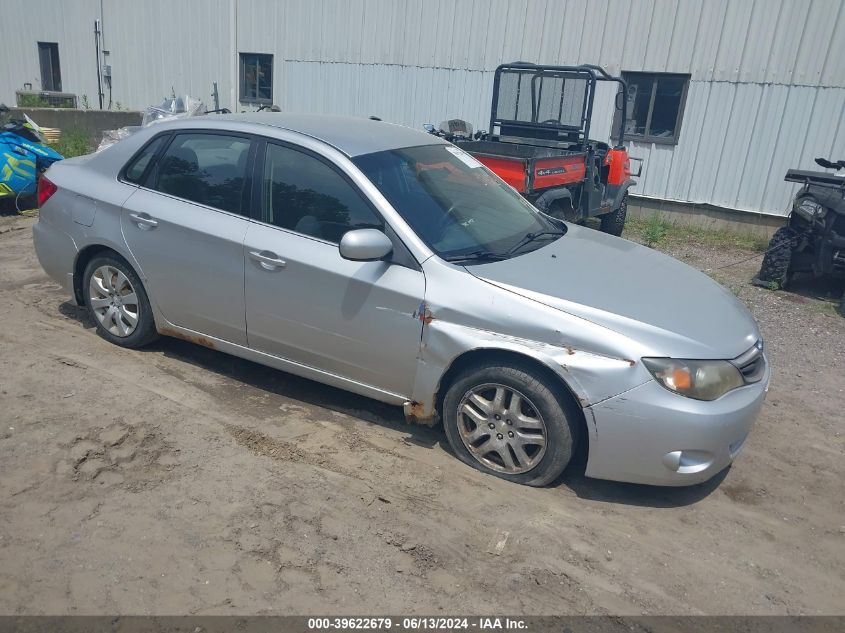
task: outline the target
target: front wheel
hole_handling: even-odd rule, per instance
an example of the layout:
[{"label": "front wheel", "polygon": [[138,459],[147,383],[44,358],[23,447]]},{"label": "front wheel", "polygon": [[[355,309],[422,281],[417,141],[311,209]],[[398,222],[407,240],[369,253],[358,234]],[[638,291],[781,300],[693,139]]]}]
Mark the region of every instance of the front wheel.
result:
[{"label": "front wheel", "polygon": [[600,225],[601,231],[618,237],[622,235],[624,228],[627,212],[627,203],[628,195],[627,191],[623,196],[618,208],[611,212],[602,216]]},{"label": "front wheel", "polygon": [[445,431],[451,447],[460,459],[474,468],[513,482],[533,486],[547,485],[556,479],[570,462],[578,440],[577,414],[572,403],[564,396],[558,396],[562,386],[548,383],[542,374],[529,367],[505,364],[472,367],[460,374],[449,387],[443,401],[443,418]]},{"label": "front wheel", "polygon": [[785,287],[789,278],[789,272],[793,251],[797,245],[799,234],[792,227],[787,226],[779,228],[773,235],[763,259],[759,273],[753,280],[754,285],[776,289]]}]

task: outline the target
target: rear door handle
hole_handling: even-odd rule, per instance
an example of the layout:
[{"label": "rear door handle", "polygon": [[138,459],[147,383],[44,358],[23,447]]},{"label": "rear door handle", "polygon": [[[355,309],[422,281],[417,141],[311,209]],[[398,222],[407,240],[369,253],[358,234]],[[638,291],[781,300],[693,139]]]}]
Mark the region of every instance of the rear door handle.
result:
[{"label": "rear door handle", "polygon": [[158,222],[145,213],[130,213],[129,215],[132,220],[141,228],[147,230],[157,227]]},{"label": "rear door handle", "polygon": [[258,262],[260,266],[266,270],[271,271],[278,270],[282,268],[286,265],[285,261],[279,258],[276,254],[269,251],[249,251],[250,256],[254,261]]}]

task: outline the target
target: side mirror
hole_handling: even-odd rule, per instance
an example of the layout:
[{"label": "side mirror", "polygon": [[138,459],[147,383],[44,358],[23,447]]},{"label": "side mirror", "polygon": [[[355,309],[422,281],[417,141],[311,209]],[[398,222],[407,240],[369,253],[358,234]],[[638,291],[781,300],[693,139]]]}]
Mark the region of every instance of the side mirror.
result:
[{"label": "side mirror", "polygon": [[431,123],[427,123],[423,125],[423,127],[427,132],[431,134],[435,134],[436,130],[435,126]]},{"label": "side mirror", "polygon": [[339,243],[339,252],[343,258],[354,261],[374,261],[383,259],[392,252],[393,246],[390,240],[383,232],[376,229],[359,229],[346,232]]},{"label": "side mirror", "polygon": [[624,92],[620,90],[616,93],[615,102],[615,106],[616,110],[622,110],[623,104],[623,100],[625,96]]}]

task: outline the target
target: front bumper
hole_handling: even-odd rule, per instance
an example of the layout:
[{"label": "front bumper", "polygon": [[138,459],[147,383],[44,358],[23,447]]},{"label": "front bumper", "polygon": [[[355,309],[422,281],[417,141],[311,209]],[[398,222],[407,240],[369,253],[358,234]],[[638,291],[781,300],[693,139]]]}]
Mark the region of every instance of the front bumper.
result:
[{"label": "front bumper", "polygon": [[655,485],[678,486],[692,485],[708,480],[728,466],[739,453],[761,408],[768,389],[770,369],[766,361],[765,373],[760,381],[734,390],[714,401],[698,401],[672,393],[653,380],[584,410],[591,430],[589,455],[586,476],[597,478]]}]

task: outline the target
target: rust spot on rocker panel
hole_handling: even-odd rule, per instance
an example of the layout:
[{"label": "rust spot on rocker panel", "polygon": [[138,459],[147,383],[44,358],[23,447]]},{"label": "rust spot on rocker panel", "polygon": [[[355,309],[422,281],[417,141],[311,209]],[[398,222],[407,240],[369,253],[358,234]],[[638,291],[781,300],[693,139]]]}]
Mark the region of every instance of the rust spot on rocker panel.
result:
[{"label": "rust spot on rocker panel", "polygon": [[419,424],[426,426],[434,426],[436,423],[436,412],[432,410],[430,414],[426,414],[425,406],[422,402],[414,401],[409,401],[404,404],[403,409],[405,417],[407,422]]},{"label": "rust spot on rocker panel", "polygon": [[163,335],[168,336],[193,343],[212,349],[216,348],[215,343],[206,337],[199,335],[195,336],[189,335],[183,332],[167,327],[159,329],[159,333]]}]

